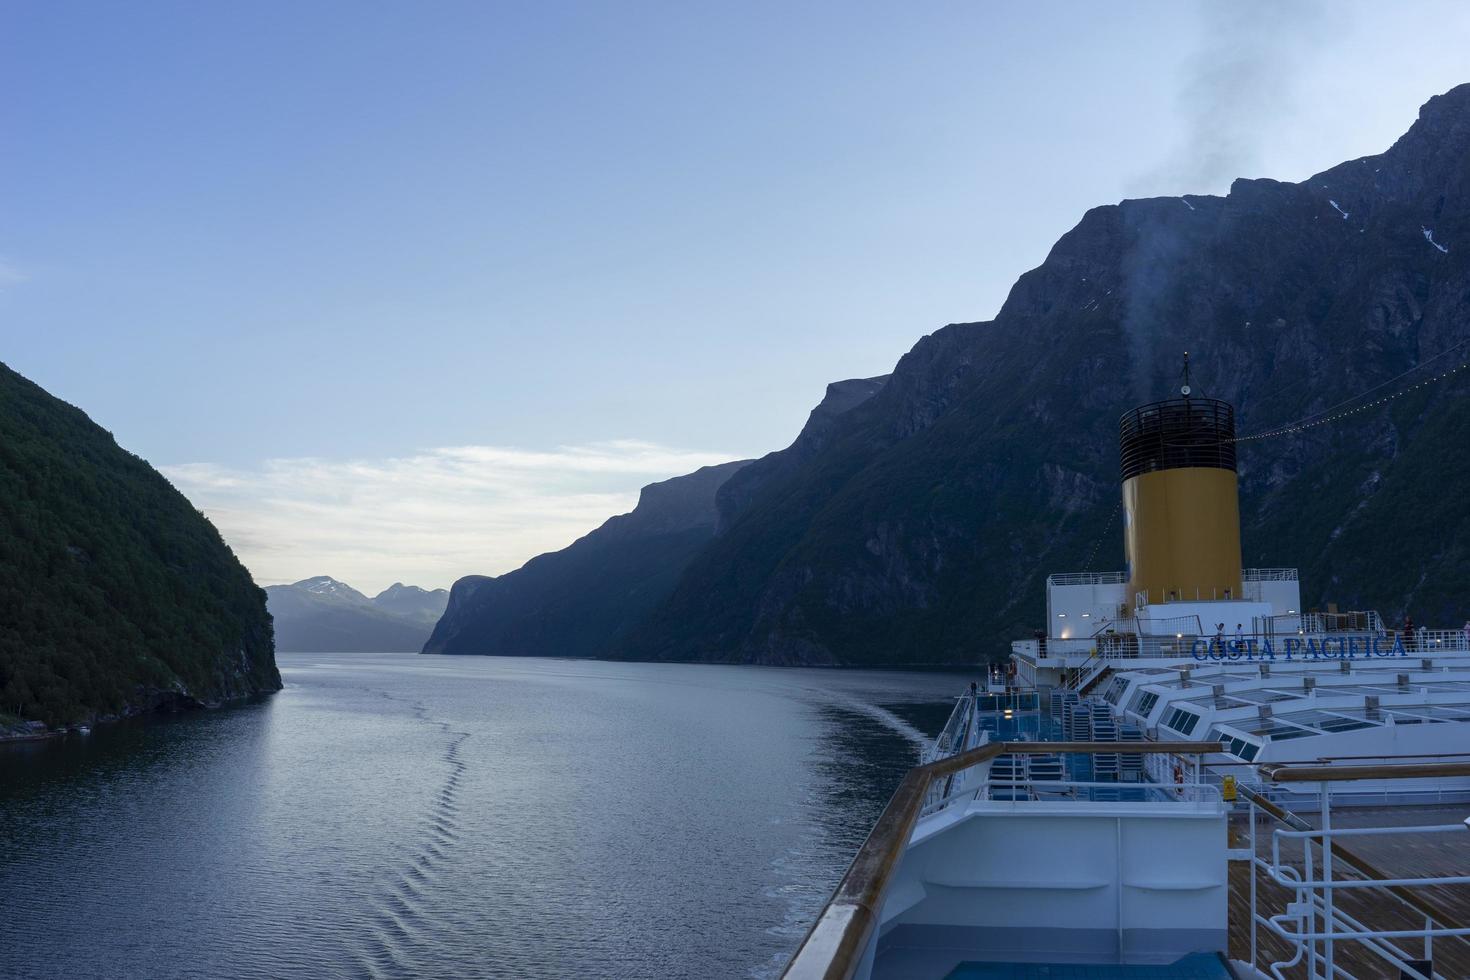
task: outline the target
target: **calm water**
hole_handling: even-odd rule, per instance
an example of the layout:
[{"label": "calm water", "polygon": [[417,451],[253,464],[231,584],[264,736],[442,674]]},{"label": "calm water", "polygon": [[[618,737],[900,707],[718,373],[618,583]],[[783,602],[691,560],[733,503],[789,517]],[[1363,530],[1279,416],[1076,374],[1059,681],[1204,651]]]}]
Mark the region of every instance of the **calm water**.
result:
[{"label": "calm water", "polygon": [[117,726],[60,742],[0,747],[0,975],[7,977],[762,977],[778,972],[920,746],[942,723],[968,676],[384,655],[281,655],[287,689],[260,704],[169,721]]}]

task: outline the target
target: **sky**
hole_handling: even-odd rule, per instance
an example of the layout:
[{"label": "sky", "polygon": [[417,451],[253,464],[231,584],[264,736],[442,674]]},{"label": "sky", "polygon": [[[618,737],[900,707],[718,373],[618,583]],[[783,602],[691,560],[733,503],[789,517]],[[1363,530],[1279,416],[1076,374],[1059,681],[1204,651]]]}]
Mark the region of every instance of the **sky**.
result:
[{"label": "sky", "polygon": [[1470,79],[1470,4],[1327,2],[726,3],[408,2],[97,3],[0,0],[0,360],[75,405],[162,471],[212,519],[262,586],[327,573],[371,593],[397,581],[441,588],[463,574],[501,574],[633,507],[639,486],[721,460],[756,456],[788,444],[830,380],[883,374],[926,332],[995,315],[1012,283],[1091,207],[1141,195],[1226,192],[1234,176],[1296,180],[1392,144],[1430,96]]}]

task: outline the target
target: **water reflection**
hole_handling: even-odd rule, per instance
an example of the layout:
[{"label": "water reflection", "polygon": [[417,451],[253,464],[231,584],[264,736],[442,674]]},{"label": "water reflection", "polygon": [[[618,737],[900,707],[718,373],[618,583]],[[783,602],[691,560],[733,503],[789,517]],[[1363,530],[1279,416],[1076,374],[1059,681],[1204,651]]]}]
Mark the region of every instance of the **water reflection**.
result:
[{"label": "water reflection", "polygon": [[775,972],[828,894],[925,737],[941,726],[962,679],[936,675],[373,655],[281,658],[288,689],[256,705],[176,719],[97,728],[90,736],[0,749],[0,894],[15,896],[0,919],[0,975],[32,977],[130,976],[356,977],[763,976]]}]

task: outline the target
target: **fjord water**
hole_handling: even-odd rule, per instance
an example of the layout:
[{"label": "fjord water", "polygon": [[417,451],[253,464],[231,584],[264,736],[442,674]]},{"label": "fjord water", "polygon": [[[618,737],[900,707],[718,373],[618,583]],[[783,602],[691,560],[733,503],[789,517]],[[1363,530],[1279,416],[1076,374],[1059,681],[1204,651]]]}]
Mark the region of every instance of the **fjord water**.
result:
[{"label": "fjord water", "polygon": [[0,972],[4,977],[762,977],[778,972],[901,776],[970,678],[956,675],[403,655],[286,655],[279,658],[287,689],[259,703],[165,721],[123,724],[55,742],[0,746]]}]

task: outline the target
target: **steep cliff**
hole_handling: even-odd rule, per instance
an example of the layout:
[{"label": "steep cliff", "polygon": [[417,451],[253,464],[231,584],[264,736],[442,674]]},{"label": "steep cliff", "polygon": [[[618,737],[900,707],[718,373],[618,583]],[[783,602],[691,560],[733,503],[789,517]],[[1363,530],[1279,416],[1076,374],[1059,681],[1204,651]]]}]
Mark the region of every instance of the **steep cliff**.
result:
[{"label": "steep cliff", "polygon": [[0,364],[0,724],[37,720],[52,724],[233,699],[281,688],[265,598],[212,525],[148,463],[118,447],[111,436],[82,413]]},{"label": "steep cliff", "polygon": [[840,417],[875,395],[888,380],[887,375],[868,379],[850,379],[829,384],[823,398],[810,414],[806,423],[790,447],[770,453],[738,471],[719,488],[716,497],[719,519],[716,533],[721,533],[735,522],[766,487],[788,476],[827,448],[834,433],[838,431]]},{"label": "steep cliff", "polygon": [[454,583],[446,610],[423,649],[425,653],[543,656],[606,656],[614,643],[668,593],[687,562],[714,534],[716,520],[715,495],[720,486],[747,463],[743,461],[702,468],[693,473],[644,487],[634,511],[614,517],[561,551],[538,556],[517,570],[495,577],[469,576]]},{"label": "steep cliff", "polygon": [[[1426,103],[1412,129],[1385,153],[1343,164],[1300,183],[1240,179],[1226,197],[1194,196],[1130,201],[1090,210],[1038,268],[1022,276],[993,322],[951,325],[919,341],[874,396],[836,419],[815,451],[734,493],[719,535],[692,560],[671,595],[620,647],[622,656],[788,664],[961,662],[1004,653],[1009,638],[1041,624],[1043,582],[1048,572],[1122,567],[1115,422],[1125,409],[1174,391],[1181,354],[1189,350],[1202,393],[1235,402],[1245,435],[1321,412],[1361,406],[1463,361],[1470,320],[1470,85]],[[1470,372],[1463,371],[1379,406],[1327,424],[1241,444],[1242,516],[1246,564],[1301,566],[1305,600],[1379,609],[1387,616],[1458,624],[1470,610],[1470,507],[1459,490],[1470,475]]]}]

